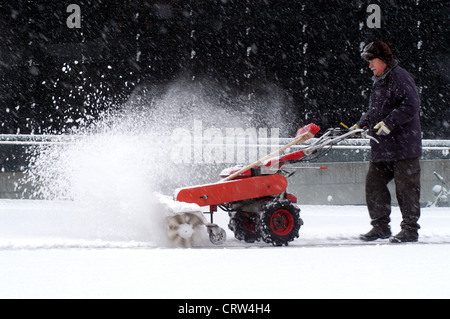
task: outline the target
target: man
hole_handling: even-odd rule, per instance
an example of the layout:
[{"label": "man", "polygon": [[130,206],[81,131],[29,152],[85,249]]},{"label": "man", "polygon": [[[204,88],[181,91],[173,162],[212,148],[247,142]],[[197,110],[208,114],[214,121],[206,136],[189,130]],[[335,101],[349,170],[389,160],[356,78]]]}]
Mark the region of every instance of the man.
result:
[{"label": "man", "polygon": [[[413,242],[418,240],[418,235],[420,211],[420,171],[419,158],[422,154],[421,131],[419,116],[420,101],[414,80],[408,72],[399,66],[387,44],[379,40],[366,45],[361,55],[367,61],[374,75],[369,105],[369,109],[351,129],[355,129],[368,126],[372,136],[376,136],[379,143],[371,141],[371,159],[366,179],[366,201],[373,228],[368,233],[361,235],[360,239],[367,241],[390,238],[390,242]],[[401,232],[392,237],[390,228],[391,198],[387,185],[393,178],[395,182],[397,200],[402,214]]]}]

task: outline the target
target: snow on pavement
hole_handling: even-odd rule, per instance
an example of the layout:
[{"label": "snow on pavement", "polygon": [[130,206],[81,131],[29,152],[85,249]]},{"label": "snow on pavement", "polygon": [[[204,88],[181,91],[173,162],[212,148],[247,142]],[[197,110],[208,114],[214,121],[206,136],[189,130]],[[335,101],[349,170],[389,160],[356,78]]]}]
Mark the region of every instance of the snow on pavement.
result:
[{"label": "snow on pavement", "polygon": [[[0,298],[450,298],[450,280],[448,274],[450,267],[450,208],[423,208],[419,243],[391,244],[386,240],[364,244],[357,239],[358,234],[370,230],[366,208],[362,206],[302,206],[301,216],[305,223],[300,230],[300,237],[286,247],[273,247],[263,243],[247,244],[238,242],[227,228],[228,215],[219,211],[214,221],[227,230],[228,239],[224,246],[214,246],[206,241],[191,249],[169,248],[162,237],[158,222],[141,214],[125,216],[109,216],[103,212],[93,212],[75,202],[52,201],[0,200]],[[399,231],[400,215],[399,209],[394,207],[391,226],[394,233]]]}]

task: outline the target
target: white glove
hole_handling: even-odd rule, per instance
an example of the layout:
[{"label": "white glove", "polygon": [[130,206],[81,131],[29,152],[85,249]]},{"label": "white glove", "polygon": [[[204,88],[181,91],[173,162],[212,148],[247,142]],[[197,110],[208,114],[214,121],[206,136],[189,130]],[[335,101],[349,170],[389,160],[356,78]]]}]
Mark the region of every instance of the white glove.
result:
[{"label": "white glove", "polygon": [[374,126],[374,129],[379,130],[375,133],[378,135],[386,136],[386,135],[390,134],[391,131],[389,130],[383,121],[382,121],[378,123]]},{"label": "white glove", "polygon": [[360,129],[360,126],[357,124],[355,124],[349,128],[349,130],[353,130]]}]

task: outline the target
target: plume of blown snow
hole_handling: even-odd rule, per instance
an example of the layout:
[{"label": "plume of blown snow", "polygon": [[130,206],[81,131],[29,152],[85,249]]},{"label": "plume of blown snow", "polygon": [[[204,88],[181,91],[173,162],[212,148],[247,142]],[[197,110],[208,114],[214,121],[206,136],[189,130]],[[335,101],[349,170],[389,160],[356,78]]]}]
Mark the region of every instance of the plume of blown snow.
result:
[{"label": "plume of blown snow", "polygon": [[257,99],[241,95],[233,96],[217,87],[203,82],[196,83],[182,79],[166,87],[144,86],[137,88],[127,103],[113,111],[103,114],[94,124],[74,130],[67,138],[65,143],[54,144],[36,149],[31,159],[31,163],[26,172],[26,181],[33,183],[33,197],[51,200],[71,200],[84,209],[77,223],[89,225],[84,236],[91,238],[126,240],[140,240],[162,242],[165,216],[158,208],[155,192],[168,192],[167,185],[180,187],[180,177],[188,178],[195,184],[196,176],[185,166],[174,163],[168,159],[173,152],[173,140],[171,136],[175,128],[190,128],[194,120],[201,120],[204,127],[243,127],[256,126],[255,114],[261,115],[257,108],[263,106],[267,111],[265,124],[279,126],[283,121],[280,98],[267,99],[267,95]]}]

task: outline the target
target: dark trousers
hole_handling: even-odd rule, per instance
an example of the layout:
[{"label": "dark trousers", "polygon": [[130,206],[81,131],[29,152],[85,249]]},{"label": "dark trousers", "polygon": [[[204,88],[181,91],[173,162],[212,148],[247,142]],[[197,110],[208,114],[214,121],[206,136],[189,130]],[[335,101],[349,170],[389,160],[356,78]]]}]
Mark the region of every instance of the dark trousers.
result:
[{"label": "dark trousers", "polygon": [[402,229],[415,230],[420,228],[418,221],[420,214],[420,169],[419,158],[403,160],[388,162],[371,162],[369,168],[366,178],[366,200],[371,220],[371,224],[375,227],[387,227],[390,221],[391,205],[391,196],[387,184],[394,179],[397,199],[403,218],[401,225]]}]

